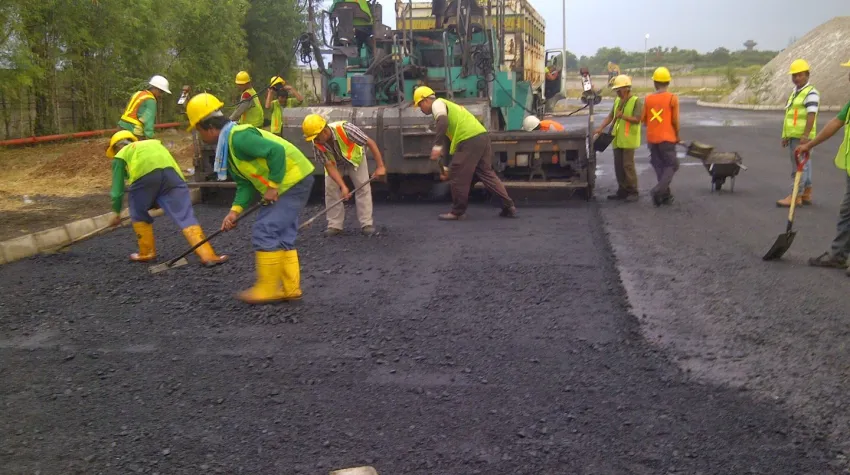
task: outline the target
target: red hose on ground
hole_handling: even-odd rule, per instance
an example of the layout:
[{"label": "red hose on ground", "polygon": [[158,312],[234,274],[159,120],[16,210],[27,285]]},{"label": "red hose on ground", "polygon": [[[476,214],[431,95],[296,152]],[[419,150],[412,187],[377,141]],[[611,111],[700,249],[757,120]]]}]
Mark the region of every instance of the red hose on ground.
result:
[{"label": "red hose on ground", "polygon": [[[120,129],[116,128],[114,129],[105,129],[72,133],[68,134],[62,134],[43,136],[36,136],[14,139],[0,141],[0,147],[26,145],[30,145],[69,139],[76,139],[94,137],[117,132]],[[176,128],[182,124],[178,122],[155,124],[155,129]]]}]

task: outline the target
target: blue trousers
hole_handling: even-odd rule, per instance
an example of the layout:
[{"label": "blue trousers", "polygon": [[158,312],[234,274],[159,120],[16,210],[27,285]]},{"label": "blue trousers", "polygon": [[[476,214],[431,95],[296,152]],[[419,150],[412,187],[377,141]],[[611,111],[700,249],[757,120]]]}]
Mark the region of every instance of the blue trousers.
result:
[{"label": "blue trousers", "polygon": [[276,202],[260,208],[252,230],[252,244],[255,251],[270,252],[280,250],[290,250],[294,249],[297,236],[299,214],[307,203],[313,186],[314,177],[310,175],[282,194]]},{"label": "blue trousers", "polygon": [[[804,167],[802,173],[800,184],[800,193],[805,188],[812,186],[812,163],[810,159]],[[793,190],[793,179],[796,173],[797,164],[795,158],[795,148],[800,145],[800,139],[793,138],[789,140],[790,161],[792,165],[792,181],[791,186]]]},{"label": "blue trousers", "polygon": [[156,170],[149,173],[138,179],[129,186],[128,200],[130,217],[133,222],[141,222],[152,223],[153,219],[148,211],[155,203],[170,217],[181,230],[198,223],[193,210],[188,186],[175,170],[169,168]]}]

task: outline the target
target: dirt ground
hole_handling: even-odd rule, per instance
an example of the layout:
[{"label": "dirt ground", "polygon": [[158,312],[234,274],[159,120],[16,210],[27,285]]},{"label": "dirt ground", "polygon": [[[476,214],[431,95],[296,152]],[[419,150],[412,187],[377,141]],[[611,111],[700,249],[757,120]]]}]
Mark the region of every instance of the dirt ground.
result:
[{"label": "dirt ground", "polygon": [[[110,211],[111,163],[104,153],[109,137],[32,146],[0,149],[0,228],[0,240],[8,239],[104,213]],[[174,130],[158,131],[156,138],[169,148],[183,170],[192,167],[192,143],[190,133]]]}]

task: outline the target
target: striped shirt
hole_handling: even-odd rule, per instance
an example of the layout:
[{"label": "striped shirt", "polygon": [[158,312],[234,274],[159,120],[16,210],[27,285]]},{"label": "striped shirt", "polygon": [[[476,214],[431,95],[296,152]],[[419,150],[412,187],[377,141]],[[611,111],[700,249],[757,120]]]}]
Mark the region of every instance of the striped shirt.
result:
[{"label": "striped shirt", "polygon": [[[807,113],[818,113],[819,109],[820,97],[819,92],[813,87],[807,95],[804,101],[804,105]],[[808,83],[801,88],[795,88],[792,95],[785,108],[790,108],[798,93],[810,85]]]},{"label": "striped shirt", "polygon": [[[333,162],[339,165],[348,163],[341,151],[337,139],[337,132],[333,127],[329,127],[333,135],[326,146],[327,152],[319,151],[314,142],[313,151],[314,159],[322,163]],[[358,127],[347,121],[343,123],[343,128],[350,141],[359,146],[366,146],[369,137]]]}]

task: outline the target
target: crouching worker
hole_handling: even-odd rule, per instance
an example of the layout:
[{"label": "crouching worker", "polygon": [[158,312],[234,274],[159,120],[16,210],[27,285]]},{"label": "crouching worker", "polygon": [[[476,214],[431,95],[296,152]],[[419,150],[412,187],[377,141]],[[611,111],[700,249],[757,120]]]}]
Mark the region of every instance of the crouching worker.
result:
[{"label": "crouching worker", "polygon": [[221,108],[224,104],[212,94],[203,93],[195,96],[188,102],[186,110],[191,129],[196,129],[204,143],[217,144],[215,166],[217,172],[227,171],[237,185],[236,195],[229,214],[224,218],[221,228],[226,231],[235,229],[238,216],[258,193],[267,203],[260,209],[252,230],[252,243],[255,254],[257,279],[254,286],[236,295],[238,299],[250,304],[260,304],[301,298],[299,259],[295,247],[299,214],[306,204],[312,188],[314,166],[295,146],[278,136],[248,124],[237,125],[221,113]]},{"label": "crouching worker", "polygon": [[[194,214],[188,187],[179,166],[165,146],[158,140],[139,141],[132,132],[124,130],[114,134],[106,151],[107,158],[113,159],[113,175],[111,195],[115,215],[110,224],[114,226],[120,225],[120,216],[126,179],[129,184],[128,200],[130,217],[138,240],[139,252],[131,254],[130,259],[139,262],[150,261],[156,257],[155,244],[152,224],[153,220],[148,211],[156,203],[183,232],[186,239],[193,246],[206,238]],[[210,244],[206,243],[198,248],[196,252],[202,263],[207,266],[217,265],[227,260],[227,256],[217,256]]]},{"label": "crouching worker", "polygon": [[554,132],[561,132],[565,130],[561,124],[555,121],[546,119],[542,120],[535,116],[531,115],[523,119],[522,129],[527,132],[537,131]]}]

